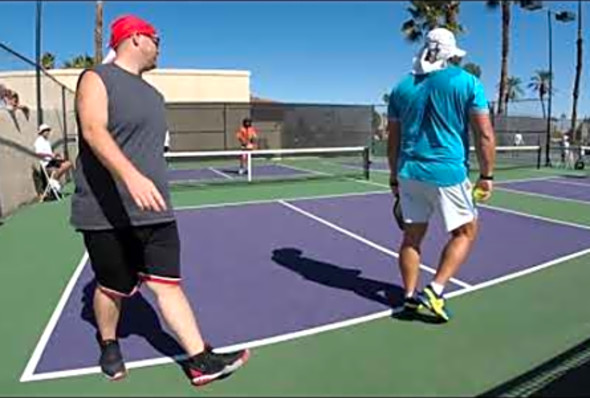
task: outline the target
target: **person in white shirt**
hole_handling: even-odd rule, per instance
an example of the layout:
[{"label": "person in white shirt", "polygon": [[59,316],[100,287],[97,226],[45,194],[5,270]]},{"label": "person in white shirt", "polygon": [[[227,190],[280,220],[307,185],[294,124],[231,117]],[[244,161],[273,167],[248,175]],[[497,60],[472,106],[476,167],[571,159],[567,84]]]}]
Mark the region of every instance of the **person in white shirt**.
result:
[{"label": "person in white shirt", "polygon": [[63,159],[61,155],[54,153],[50,142],[48,138],[51,132],[51,127],[46,124],[39,125],[38,136],[34,144],[35,152],[41,160],[41,162],[50,173],[50,178],[57,180],[69,170],[72,168],[72,163],[68,160]]}]

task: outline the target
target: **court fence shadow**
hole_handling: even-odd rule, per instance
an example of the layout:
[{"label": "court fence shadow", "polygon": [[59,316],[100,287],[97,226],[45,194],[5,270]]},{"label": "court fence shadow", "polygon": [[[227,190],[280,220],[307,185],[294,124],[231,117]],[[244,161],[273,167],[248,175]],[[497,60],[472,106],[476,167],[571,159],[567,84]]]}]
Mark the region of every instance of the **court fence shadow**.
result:
[{"label": "court fence shadow", "polygon": [[587,397],[590,391],[590,337],[582,342],[541,364],[525,373],[518,376],[479,395],[478,397],[504,397],[523,396],[546,397]]}]

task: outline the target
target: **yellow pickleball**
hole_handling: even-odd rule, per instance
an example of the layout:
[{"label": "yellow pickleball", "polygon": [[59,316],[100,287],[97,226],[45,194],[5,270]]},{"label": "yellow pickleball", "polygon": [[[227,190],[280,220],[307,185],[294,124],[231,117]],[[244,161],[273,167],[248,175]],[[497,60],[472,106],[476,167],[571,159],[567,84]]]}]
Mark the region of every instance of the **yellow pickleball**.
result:
[{"label": "yellow pickleball", "polygon": [[478,187],[475,187],[472,192],[473,198],[476,202],[480,202],[484,201],[487,195],[487,192],[482,189]]}]

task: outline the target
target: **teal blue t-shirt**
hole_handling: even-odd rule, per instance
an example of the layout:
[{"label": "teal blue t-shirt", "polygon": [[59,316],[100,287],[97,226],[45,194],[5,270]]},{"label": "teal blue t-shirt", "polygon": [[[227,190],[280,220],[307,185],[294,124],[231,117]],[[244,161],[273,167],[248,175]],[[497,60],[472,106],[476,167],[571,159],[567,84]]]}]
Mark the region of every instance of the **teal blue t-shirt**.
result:
[{"label": "teal blue t-shirt", "polygon": [[442,70],[423,75],[408,75],[391,91],[388,108],[388,118],[392,121],[399,121],[401,126],[400,147],[398,161],[398,177],[417,180],[443,187],[459,184],[467,178],[469,155],[469,113],[474,112],[488,112],[488,103],[481,83],[475,76],[459,67],[453,66]]}]

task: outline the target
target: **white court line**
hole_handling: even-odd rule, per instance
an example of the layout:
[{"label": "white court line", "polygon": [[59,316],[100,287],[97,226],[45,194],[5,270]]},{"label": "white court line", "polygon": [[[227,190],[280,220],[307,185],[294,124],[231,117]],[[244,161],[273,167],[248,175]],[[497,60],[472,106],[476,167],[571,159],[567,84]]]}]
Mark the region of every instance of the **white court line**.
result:
[{"label": "white court line", "polygon": [[590,201],[580,200],[562,197],[551,195],[531,192],[508,188],[500,187],[502,186],[498,186],[494,189],[511,193],[519,194],[547,199],[556,200],[566,202],[570,202],[579,204],[590,205]]},{"label": "white court line", "polygon": [[213,167],[208,167],[209,170],[227,179],[233,180],[234,178],[231,176]]},{"label": "white court line", "polygon": [[558,178],[554,179],[551,179],[550,182],[553,182],[566,185],[577,186],[584,187],[590,190],[590,184],[584,183],[575,182],[571,181],[567,181],[566,178]]},{"label": "white court line", "polygon": [[[251,349],[296,339],[367,322],[391,316],[396,309],[390,309],[359,317],[350,319],[321,326],[289,333],[218,348],[216,352],[224,353],[247,348]],[[510,274],[503,276],[446,294],[445,296],[450,299],[454,298],[477,291],[546,269],[561,263],[586,255],[590,253],[590,248],[574,253]],[[88,367],[64,371],[50,372],[38,374],[34,374],[25,379],[21,377],[21,382],[37,381],[101,373],[99,367]],[[132,361],[125,364],[129,369],[153,366],[172,363],[177,359],[183,358],[163,357],[139,361]]]},{"label": "white court line", "polygon": [[[397,258],[399,257],[398,253],[394,252],[363,237],[345,229],[322,218],[317,216],[298,207],[285,201],[279,200],[278,202],[294,211],[314,220],[335,230],[347,236],[363,243],[375,249],[392,257]],[[450,281],[455,284],[464,288],[472,287],[470,285],[457,279],[451,278]],[[436,270],[423,264],[420,264],[420,268],[432,274],[436,274]]]},{"label": "white court line", "polygon": [[469,288],[464,289],[447,294],[446,297],[450,298],[455,297],[495,285],[527,275],[531,274],[558,264],[586,255],[590,253],[590,248],[588,248],[583,250],[540,264],[531,267],[520,271],[477,284]]},{"label": "white court line", "polygon": [[529,218],[541,220],[546,222],[568,226],[586,230],[590,230],[590,225],[579,224],[571,222],[559,220],[555,219],[522,212],[505,208],[484,204],[478,204],[477,207],[481,207],[490,209],[506,213],[512,214]]},{"label": "white court line", "polygon": [[283,164],[281,163],[282,164],[278,164],[275,166],[283,167],[285,168],[312,174],[328,176],[332,176],[333,174],[328,173],[310,169],[305,168],[301,167]]},{"label": "white court line", "polygon": [[510,179],[511,178],[505,179],[500,179],[495,182],[495,186],[508,183],[517,183],[521,182],[538,181],[545,181],[549,182],[553,181],[553,179],[558,177],[545,176],[543,177],[532,177],[528,178]]},{"label": "white court line", "polygon": [[49,321],[44,330],[21,376],[20,381],[23,382],[30,381],[34,375],[33,373],[50,338],[52,333],[75,286],[78,279],[81,274],[88,259],[88,253],[85,252],[64,290],[60,299],[51,316]]},{"label": "white court line", "polygon": [[[551,223],[569,226],[587,230],[590,230],[590,226],[588,225],[574,223],[537,215],[518,211],[486,204],[479,203],[476,207],[481,207],[490,209],[502,212],[521,216],[544,221]],[[373,182],[372,185],[384,187],[388,187],[387,185],[375,182]],[[495,189],[501,189],[496,187]]]},{"label": "white court line", "polygon": [[174,209],[179,211],[205,209],[208,208],[229,207],[262,204],[277,202],[279,200],[301,200],[324,199],[339,198],[344,197],[361,196],[389,193],[389,190],[380,190],[378,191],[372,191],[358,192],[324,195],[310,196],[287,198],[277,198],[265,199],[246,201],[209,204],[190,206],[181,206]]}]

